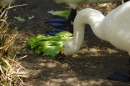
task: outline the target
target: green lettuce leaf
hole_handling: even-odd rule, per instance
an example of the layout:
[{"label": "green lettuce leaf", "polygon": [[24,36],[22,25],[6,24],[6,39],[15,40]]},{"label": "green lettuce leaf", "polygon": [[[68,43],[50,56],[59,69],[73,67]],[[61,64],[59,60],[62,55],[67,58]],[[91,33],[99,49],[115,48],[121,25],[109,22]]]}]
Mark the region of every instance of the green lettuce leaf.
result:
[{"label": "green lettuce leaf", "polygon": [[32,50],[37,54],[40,55],[40,54],[44,56],[47,55],[48,56],[52,56],[53,57],[59,53],[65,41],[71,38],[72,38],[72,34],[66,31],[61,32],[59,33],[54,36],[51,36],[47,35],[49,36],[40,35],[34,36],[30,38],[29,39],[27,43],[27,47],[28,47]]},{"label": "green lettuce leaf", "polygon": [[19,21],[23,22],[26,21],[25,19],[19,16],[17,17],[13,17]]},{"label": "green lettuce leaf", "polygon": [[52,10],[47,12],[55,16],[63,17],[67,19],[68,19],[68,18],[70,14],[70,10],[57,11],[54,11]]}]

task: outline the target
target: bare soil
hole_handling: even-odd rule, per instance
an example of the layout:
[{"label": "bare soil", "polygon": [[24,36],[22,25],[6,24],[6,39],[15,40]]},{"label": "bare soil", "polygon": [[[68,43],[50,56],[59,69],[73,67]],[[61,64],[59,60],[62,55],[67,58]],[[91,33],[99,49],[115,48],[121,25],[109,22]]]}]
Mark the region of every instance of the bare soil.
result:
[{"label": "bare soil", "polygon": [[[25,56],[27,56],[21,60],[20,61],[21,65],[26,68],[29,73],[29,77],[23,80],[25,84],[25,86],[129,86],[130,84],[129,82],[125,82],[108,80],[107,77],[116,71],[128,71],[128,62],[129,56],[126,51],[122,51],[116,48],[109,43],[102,40],[101,40],[95,36],[90,27],[87,24],[85,31],[85,40],[83,45],[81,49],[78,53],[73,55],[74,56],[67,57],[61,62],[55,60],[54,58],[37,55],[26,47],[26,44],[29,38],[38,34],[41,34],[46,35],[46,31],[50,31],[56,29],[45,23],[43,23],[49,20],[53,17],[51,14],[48,14],[48,11],[53,10],[61,10],[70,9],[68,5],[64,4],[58,4],[56,3],[52,0],[16,0],[15,4],[27,4],[27,6],[22,7],[18,7],[10,10],[8,16],[9,16],[8,20],[10,23],[10,28],[17,28],[19,33],[18,39],[17,39],[15,44],[15,48],[17,52],[17,58],[19,58]],[[108,13],[117,6],[120,4],[118,3],[107,3],[109,4],[104,3],[104,4],[81,5],[78,7],[78,11],[79,11],[84,8],[89,7],[97,9],[101,11],[105,15]],[[19,16],[24,18],[27,20],[24,22],[20,22],[13,18],[16,16]],[[30,20],[28,18],[32,16],[34,16],[34,18]]]}]

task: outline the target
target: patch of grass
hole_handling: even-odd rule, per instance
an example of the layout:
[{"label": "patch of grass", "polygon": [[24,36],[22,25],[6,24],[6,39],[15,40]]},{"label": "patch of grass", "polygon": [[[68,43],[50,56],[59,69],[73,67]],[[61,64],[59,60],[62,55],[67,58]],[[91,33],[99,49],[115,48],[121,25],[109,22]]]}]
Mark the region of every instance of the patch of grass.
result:
[{"label": "patch of grass", "polygon": [[15,58],[16,55],[15,54],[13,49],[13,45],[17,37],[18,33],[16,29],[11,29],[10,30],[9,25],[7,21],[8,16],[7,16],[9,8],[12,8],[10,7],[6,7],[8,8],[4,8],[4,10],[0,10],[0,86],[14,86],[14,85],[18,86],[22,86],[23,84],[23,83],[20,77],[25,77],[25,73],[20,70],[23,70],[24,69],[18,62]]}]

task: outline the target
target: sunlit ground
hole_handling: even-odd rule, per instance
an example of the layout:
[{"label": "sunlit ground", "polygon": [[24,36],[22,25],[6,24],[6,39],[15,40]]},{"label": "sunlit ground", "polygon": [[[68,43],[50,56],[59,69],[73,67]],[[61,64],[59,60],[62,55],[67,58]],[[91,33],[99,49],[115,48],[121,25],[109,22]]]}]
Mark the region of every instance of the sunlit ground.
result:
[{"label": "sunlit ground", "polygon": [[[39,5],[37,6],[37,2],[31,3],[31,1],[26,0],[25,3],[28,3],[28,7],[23,8],[20,10],[14,9],[12,12],[13,15],[10,16],[10,21],[12,26],[17,27],[20,35],[16,43],[17,47],[16,48],[18,54],[17,56],[18,58],[25,55],[27,56],[21,60],[20,63],[26,68],[29,73],[30,78],[24,79],[25,86],[126,86],[130,85],[130,83],[117,81],[111,81],[107,79],[107,77],[116,71],[128,71],[127,65],[128,63],[128,54],[125,52],[117,49],[107,42],[101,40],[96,37],[90,29],[86,27],[85,38],[84,44],[83,45],[81,49],[78,53],[71,56],[66,57],[64,60],[60,62],[51,57],[49,57],[38,55],[26,48],[26,43],[29,37],[33,36],[37,34],[44,34],[47,32],[45,31],[53,30],[54,28],[44,23],[46,21],[52,18],[52,15],[48,14],[47,12],[51,10],[55,10],[68,9],[69,7],[68,5],[58,4],[55,3],[51,0],[41,0]],[[78,6],[78,10],[79,12],[82,8],[89,7],[94,8],[100,10],[105,15],[111,11],[112,9],[116,7],[116,3],[112,3],[106,4],[107,3],[103,4],[83,5]],[[20,23],[15,20],[16,19],[11,19],[15,16],[19,15],[26,18],[33,15],[35,16],[34,20],[30,20],[25,22]]]}]

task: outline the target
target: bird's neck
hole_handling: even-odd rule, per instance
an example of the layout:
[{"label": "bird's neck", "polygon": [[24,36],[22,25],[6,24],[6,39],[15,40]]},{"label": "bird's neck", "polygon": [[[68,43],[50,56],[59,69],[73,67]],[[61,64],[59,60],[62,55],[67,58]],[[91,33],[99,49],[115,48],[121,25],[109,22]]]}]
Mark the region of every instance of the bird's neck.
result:
[{"label": "bird's neck", "polygon": [[89,15],[86,14],[84,10],[84,12],[80,12],[79,15],[78,13],[74,21],[74,26],[73,41],[74,45],[76,45],[76,47],[75,47],[77,51],[80,49],[83,43],[84,39],[84,29],[86,24],[89,24],[91,26],[92,30],[96,36],[102,39],[104,39],[102,35],[103,35],[102,32],[102,26],[101,22],[103,21],[104,17],[105,16],[101,15],[101,19],[98,15],[97,13],[97,16],[92,15],[91,17],[91,14]]}]

